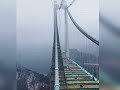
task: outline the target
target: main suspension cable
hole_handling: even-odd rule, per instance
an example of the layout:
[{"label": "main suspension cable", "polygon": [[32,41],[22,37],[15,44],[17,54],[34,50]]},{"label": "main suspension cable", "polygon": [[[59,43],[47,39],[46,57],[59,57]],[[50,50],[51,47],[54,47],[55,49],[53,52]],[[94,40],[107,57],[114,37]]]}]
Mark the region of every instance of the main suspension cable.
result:
[{"label": "main suspension cable", "polygon": [[65,0],[61,0],[61,3],[59,8],[60,10],[63,4],[63,1]]},{"label": "main suspension cable", "polygon": [[95,44],[99,46],[99,41],[98,41],[94,38],[91,36],[80,27],[73,18],[71,14],[67,8],[66,10],[71,20],[78,30],[83,34],[90,40],[95,43]]},{"label": "main suspension cable", "polygon": [[72,7],[73,3],[77,0],[74,0],[68,5],[67,10],[71,5]]}]

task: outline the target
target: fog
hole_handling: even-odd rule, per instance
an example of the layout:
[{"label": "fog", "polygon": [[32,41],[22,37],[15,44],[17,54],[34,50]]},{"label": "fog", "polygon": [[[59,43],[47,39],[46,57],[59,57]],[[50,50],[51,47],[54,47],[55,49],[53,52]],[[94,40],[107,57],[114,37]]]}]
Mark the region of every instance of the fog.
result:
[{"label": "fog", "polygon": [[[53,35],[54,28],[53,27],[53,5],[51,1],[52,0],[43,0],[45,1],[39,0],[17,0],[17,52],[19,58],[18,59],[22,64],[22,65],[41,73],[48,73],[51,63],[52,55]],[[92,1],[86,0],[76,0],[76,1],[69,9],[74,18],[79,25],[94,37],[98,40],[99,38],[99,4],[98,0],[90,0]],[[82,44],[81,42],[84,42],[85,38],[84,39],[81,33],[80,35],[80,33],[69,19],[69,32],[70,48],[76,48],[81,50],[81,48],[83,49],[85,44],[84,43]],[[64,50],[64,26],[64,14],[62,9],[60,15],[62,24],[61,25],[61,29],[59,30],[62,50]],[[72,0],[71,1],[67,1],[68,5],[69,5]],[[79,39],[80,40],[78,44],[78,37]]]}]

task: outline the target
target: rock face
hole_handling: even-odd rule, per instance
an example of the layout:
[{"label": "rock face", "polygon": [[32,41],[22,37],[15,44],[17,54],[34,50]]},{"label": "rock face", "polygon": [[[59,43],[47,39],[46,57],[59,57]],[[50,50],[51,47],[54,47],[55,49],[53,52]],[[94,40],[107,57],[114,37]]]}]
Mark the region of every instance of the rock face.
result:
[{"label": "rock face", "polygon": [[50,82],[49,75],[46,76],[42,74],[40,74],[34,71],[28,69],[24,67],[20,68],[21,67],[17,67],[16,77],[17,81],[17,90],[49,90],[49,82],[50,84],[49,80]]}]

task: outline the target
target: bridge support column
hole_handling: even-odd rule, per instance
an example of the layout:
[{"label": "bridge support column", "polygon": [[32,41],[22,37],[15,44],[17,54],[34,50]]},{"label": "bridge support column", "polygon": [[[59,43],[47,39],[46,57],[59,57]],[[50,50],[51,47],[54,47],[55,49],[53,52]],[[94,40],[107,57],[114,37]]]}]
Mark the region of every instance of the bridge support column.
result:
[{"label": "bridge support column", "polygon": [[69,59],[69,39],[68,26],[68,17],[66,9],[67,6],[65,0],[64,0],[65,8],[64,7],[64,12],[65,24],[65,54],[67,59]]}]

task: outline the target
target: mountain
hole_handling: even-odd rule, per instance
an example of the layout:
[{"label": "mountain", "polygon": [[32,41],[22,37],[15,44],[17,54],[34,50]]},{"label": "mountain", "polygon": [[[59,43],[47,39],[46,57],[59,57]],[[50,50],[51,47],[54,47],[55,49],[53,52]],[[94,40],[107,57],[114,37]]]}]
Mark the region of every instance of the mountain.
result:
[{"label": "mountain", "polygon": [[50,86],[49,82],[50,84],[50,79],[49,75],[46,75],[40,74],[36,72],[31,70],[24,67],[17,67],[16,75],[17,83],[17,90],[49,90],[49,84]]}]

